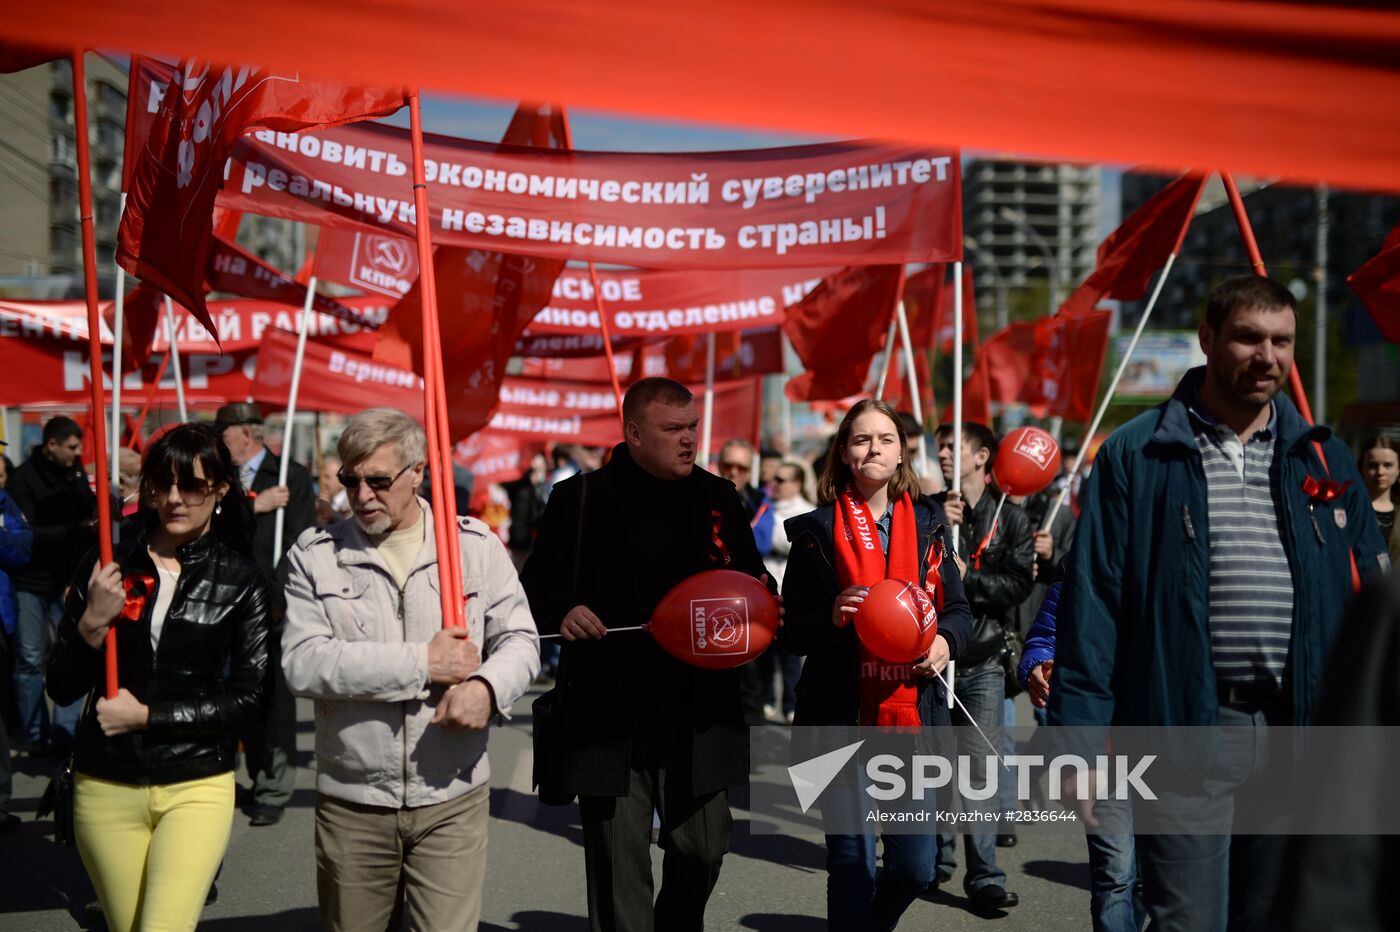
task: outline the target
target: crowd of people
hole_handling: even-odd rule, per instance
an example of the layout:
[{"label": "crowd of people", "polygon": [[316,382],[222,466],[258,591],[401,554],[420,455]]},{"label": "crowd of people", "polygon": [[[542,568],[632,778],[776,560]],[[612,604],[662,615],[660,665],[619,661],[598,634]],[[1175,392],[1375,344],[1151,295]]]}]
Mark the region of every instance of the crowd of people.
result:
[{"label": "crowd of people", "polygon": [[[1307,425],[1282,389],[1291,367],[1298,312],[1290,291],[1256,276],[1226,280],[1211,294],[1200,333],[1207,364],[1188,373],[1169,400],[1111,433],[1086,469],[1029,498],[1002,502],[993,478],[1000,440],[988,424],[942,425],[933,433],[878,399],[855,403],[823,450],[781,453],[735,438],[721,444],[711,473],[700,460],[697,404],[684,385],[659,377],[632,383],[623,402],[624,441],[611,450],[554,449],[502,489],[511,517],[503,538],[477,517],[434,515],[426,489],[426,437],[413,417],[380,407],[353,416],[316,476],[267,449],[258,407],[229,403],[208,423],[180,424],[119,461],[114,561],[97,558],[97,512],[76,421],[54,416],[21,466],[0,466],[0,618],[10,658],[0,752],[0,831],[18,826],[8,809],[11,752],[71,759],[76,843],[110,929],[194,928],[231,837],[240,751],[251,785],[244,808],[252,826],[276,825],[294,788],[295,696],[315,701],[316,892],[325,929],[476,929],[487,855],[489,725],[506,719],[537,678],[554,681],[564,728],[536,770],[548,773],[550,801],[576,801],[581,823],[590,929],[699,931],[730,843],[730,793],[749,781],[751,725],[957,726],[958,741],[1009,731],[1018,692],[1028,690],[1037,723],[1072,726],[1237,724],[1258,737],[1227,763],[1241,778],[1182,808],[1214,807],[1226,821],[1252,804],[1250,780],[1271,730],[1312,720],[1354,588],[1384,576],[1400,553],[1395,507],[1399,441],[1379,434],[1350,449],[1326,427]],[[1090,908],[1096,931],[1267,929],[1284,891],[1306,889],[1307,872],[1290,868],[1286,826],[1276,835],[1133,833],[1130,804],[1087,801]],[[955,834],[852,833],[825,810],[828,920],[832,930],[892,930],[914,900],[954,878],[959,844]],[[784,620],[775,643],[755,663],[720,671],[685,664],[649,638],[609,635],[644,623],[676,583],[715,567],[748,573],[778,595]],[[938,633],[924,657],[894,664],[866,650],[851,623],[872,586],[887,578],[914,582],[938,605]],[[973,910],[993,915],[1020,902],[996,853],[1021,841],[1009,828],[962,837],[963,889]],[[457,534],[465,608],[461,626],[445,625],[438,547]],[[1021,804],[1010,792],[964,805],[1009,812]],[[102,658],[109,630],[116,633],[115,682]],[[1073,508],[1051,509],[1067,482],[1077,485]],[[664,851],[659,888],[650,862],[652,840]],[[955,704],[942,674],[955,661]]]}]

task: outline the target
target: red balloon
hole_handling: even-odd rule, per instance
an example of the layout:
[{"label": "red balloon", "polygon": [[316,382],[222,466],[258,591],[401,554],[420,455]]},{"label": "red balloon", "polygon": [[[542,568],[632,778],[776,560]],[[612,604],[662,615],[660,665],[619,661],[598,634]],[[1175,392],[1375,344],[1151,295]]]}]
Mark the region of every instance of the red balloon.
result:
[{"label": "red balloon", "polygon": [[1012,431],[1005,436],[999,445],[992,472],[997,485],[1006,494],[1019,496],[1036,494],[1048,487],[1059,473],[1061,459],[1059,446],[1052,435],[1039,427],[1027,426]]},{"label": "red balloon", "polygon": [[911,582],[897,579],[885,579],[871,586],[855,617],[856,633],[864,646],[882,660],[901,663],[915,661],[927,653],[937,632],[937,613],[932,601],[924,589]]},{"label": "red balloon", "polygon": [[760,581],[746,574],[731,570],[710,570],[685,579],[664,596],[654,611],[647,628],[660,646],[678,659],[700,668],[723,669],[737,667],[757,658],[773,641],[779,624],[779,607],[776,599]]}]

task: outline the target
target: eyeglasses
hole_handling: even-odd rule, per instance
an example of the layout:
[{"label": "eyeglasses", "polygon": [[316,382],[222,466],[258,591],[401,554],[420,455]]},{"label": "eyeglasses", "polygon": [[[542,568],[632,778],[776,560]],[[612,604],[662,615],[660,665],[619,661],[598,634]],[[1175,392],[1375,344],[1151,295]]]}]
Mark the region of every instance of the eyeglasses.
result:
[{"label": "eyeglasses", "polygon": [[371,476],[359,477],[342,469],[336,473],[337,478],[347,491],[356,492],[363,481],[372,491],[381,492],[389,490],[399,478],[416,464],[410,463],[393,476]]},{"label": "eyeglasses", "polygon": [[197,481],[182,481],[163,488],[157,487],[153,490],[156,494],[157,501],[168,498],[171,487],[178,490],[181,502],[188,507],[198,507],[204,504],[212,490],[212,484],[207,481]]},{"label": "eyeglasses", "polygon": [[746,472],[750,470],[751,465],[747,463],[739,463],[731,461],[721,461],[718,468],[723,472]]}]

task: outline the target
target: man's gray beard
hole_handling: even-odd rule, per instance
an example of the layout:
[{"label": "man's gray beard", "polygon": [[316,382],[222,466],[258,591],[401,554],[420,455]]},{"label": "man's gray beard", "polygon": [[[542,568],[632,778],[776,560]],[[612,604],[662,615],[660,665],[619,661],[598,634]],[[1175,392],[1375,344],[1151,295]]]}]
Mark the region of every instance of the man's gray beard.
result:
[{"label": "man's gray beard", "polygon": [[[372,519],[367,519],[358,513],[352,514],[355,520],[366,534],[376,536],[387,533],[393,520],[386,510],[373,513]],[[383,525],[378,527],[370,527],[369,520],[373,521],[375,525]]]}]

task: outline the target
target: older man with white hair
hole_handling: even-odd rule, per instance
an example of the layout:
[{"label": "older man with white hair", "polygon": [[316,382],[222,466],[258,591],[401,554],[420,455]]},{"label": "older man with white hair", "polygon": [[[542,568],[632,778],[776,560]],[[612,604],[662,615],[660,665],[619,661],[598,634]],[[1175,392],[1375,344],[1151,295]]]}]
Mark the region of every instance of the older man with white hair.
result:
[{"label": "older man with white hair", "polygon": [[[425,471],[426,437],[416,421],[394,408],[374,408],[354,416],[339,440],[340,480],[349,495],[352,517],[305,533],[289,554],[283,668],[293,693],[316,700],[316,850],[319,905],[324,929],[382,931],[389,923],[402,882],[409,928],[474,931],[478,925],[485,868],[488,810],[487,726],[494,716],[507,717],[538,671],[538,635],[509,554],[489,528],[477,519],[436,516],[416,492]],[[443,627],[434,520],[452,520],[460,542],[466,628]]]}]

